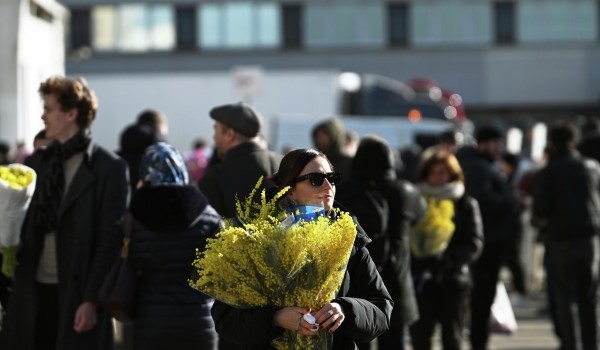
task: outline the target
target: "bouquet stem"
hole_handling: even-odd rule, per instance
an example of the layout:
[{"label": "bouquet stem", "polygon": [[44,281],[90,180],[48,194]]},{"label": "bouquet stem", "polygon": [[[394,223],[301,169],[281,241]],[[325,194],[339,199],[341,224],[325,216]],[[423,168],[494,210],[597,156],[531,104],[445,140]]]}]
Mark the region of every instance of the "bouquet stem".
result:
[{"label": "bouquet stem", "polygon": [[6,277],[13,278],[16,266],[17,266],[17,258],[18,246],[13,246],[9,247],[3,247],[2,252],[3,259],[2,260],[2,267],[1,271]]}]

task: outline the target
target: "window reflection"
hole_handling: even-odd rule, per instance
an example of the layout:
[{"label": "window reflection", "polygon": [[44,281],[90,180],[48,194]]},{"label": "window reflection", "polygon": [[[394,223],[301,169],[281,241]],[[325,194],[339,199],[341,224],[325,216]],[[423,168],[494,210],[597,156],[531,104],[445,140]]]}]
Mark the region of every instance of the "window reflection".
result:
[{"label": "window reflection", "polygon": [[359,3],[355,2],[345,3],[340,2],[326,4],[306,3],[306,15],[304,21],[304,30],[307,46],[312,47],[355,46],[383,46],[386,38],[385,30],[387,26],[384,3]]},{"label": "window reflection", "polygon": [[244,49],[256,47],[267,48],[280,46],[281,17],[279,6],[274,3],[231,2],[223,4],[202,4],[198,11],[198,19],[200,23],[198,36],[200,48],[205,50],[214,49]]},{"label": "window reflection", "polygon": [[152,50],[172,50],[175,45],[175,17],[173,8],[169,5],[148,5],[135,3],[115,6],[110,5],[94,7],[92,11],[93,43],[94,49],[101,51],[109,51],[140,52]]}]

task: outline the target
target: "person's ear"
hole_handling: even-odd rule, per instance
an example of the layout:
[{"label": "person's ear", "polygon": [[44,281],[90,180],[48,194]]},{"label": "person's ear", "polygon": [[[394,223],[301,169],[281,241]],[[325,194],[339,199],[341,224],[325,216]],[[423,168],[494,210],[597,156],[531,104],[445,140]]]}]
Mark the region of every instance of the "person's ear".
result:
[{"label": "person's ear", "polygon": [[76,122],[78,114],[78,113],[77,109],[73,108],[66,112],[67,116],[67,120],[70,122]]}]

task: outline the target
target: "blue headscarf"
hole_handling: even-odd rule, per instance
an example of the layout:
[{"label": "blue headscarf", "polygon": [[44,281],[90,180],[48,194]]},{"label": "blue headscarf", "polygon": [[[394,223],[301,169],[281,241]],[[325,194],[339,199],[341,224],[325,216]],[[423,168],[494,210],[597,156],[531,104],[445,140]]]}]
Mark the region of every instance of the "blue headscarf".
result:
[{"label": "blue headscarf", "polygon": [[139,170],[140,179],[146,184],[153,186],[162,185],[187,185],[189,181],[188,171],[181,153],[174,147],[164,142],[158,142],[148,147],[145,151],[141,159]]}]

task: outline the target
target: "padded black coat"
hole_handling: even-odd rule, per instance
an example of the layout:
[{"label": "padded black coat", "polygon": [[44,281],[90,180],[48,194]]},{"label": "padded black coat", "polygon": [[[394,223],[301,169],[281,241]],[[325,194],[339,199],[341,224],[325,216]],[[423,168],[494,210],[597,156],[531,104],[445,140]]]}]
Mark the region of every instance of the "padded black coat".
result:
[{"label": "padded black coat", "polygon": [[192,277],[193,271],[192,262],[195,257],[196,249],[204,249],[206,238],[214,234],[221,223],[221,218],[195,186],[157,186],[140,188],[134,195],[130,210],[135,219],[131,250],[132,263],[139,273],[140,279],[134,312],[134,349],[152,350],[167,349],[173,350],[204,349],[216,349],[217,337],[210,311],[213,299],[189,287],[188,280]]}]

